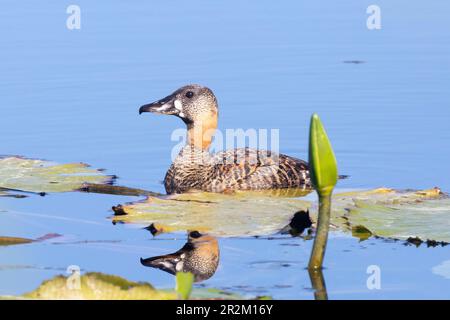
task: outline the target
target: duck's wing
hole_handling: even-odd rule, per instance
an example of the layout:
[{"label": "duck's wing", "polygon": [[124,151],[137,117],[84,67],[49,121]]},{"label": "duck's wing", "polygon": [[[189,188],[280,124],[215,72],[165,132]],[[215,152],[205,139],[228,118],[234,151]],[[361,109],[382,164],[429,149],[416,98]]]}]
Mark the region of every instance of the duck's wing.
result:
[{"label": "duck's wing", "polygon": [[292,157],[264,150],[260,150],[245,148],[229,150],[214,154],[214,173],[219,186],[224,184],[225,190],[228,188],[233,189],[237,187],[245,190],[301,187],[306,188],[310,187],[310,182],[308,165],[305,161]]}]

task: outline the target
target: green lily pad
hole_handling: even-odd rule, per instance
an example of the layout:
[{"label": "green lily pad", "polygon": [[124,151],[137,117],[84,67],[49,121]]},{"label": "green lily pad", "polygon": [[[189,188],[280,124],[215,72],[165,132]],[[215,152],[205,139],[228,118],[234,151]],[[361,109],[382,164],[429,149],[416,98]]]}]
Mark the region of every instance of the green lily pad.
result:
[{"label": "green lily pad", "polygon": [[[174,300],[179,298],[176,290],[160,290],[145,282],[133,282],[118,276],[94,272],[90,272],[76,278],[76,274],[68,277],[60,275],[45,281],[36,289],[19,297],[8,296],[0,298],[7,298],[11,299],[16,298],[35,299],[58,300],[72,299],[83,300]],[[221,290],[205,288],[195,288],[191,294],[190,299],[242,299],[241,296]]]},{"label": "green lily pad", "polygon": [[333,211],[335,214],[340,212],[343,218],[354,228],[361,225],[366,229],[366,233],[370,232],[378,236],[387,237],[391,237],[405,240],[411,237],[417,237],[424,240],[431,239],[441,241],[450,242],[450,199],[438,189],[425,190],[414,192],[404,192],[386,189],[379,189],[374,191],[349,194],[336,195],[335,207]]},{"label": "green lily pad", "polygon": [[147,283],[142,283],[132,282],[117,276],[93,272],[82,275],[77,279],[75,274],[69,277],[60,275],[44,282],[35,290],[24,295],[25,298],[34,299],[71,299],[94,300],[131,300],[176,299],[176,294],[174,293],[156,290],[154,287]]},{"label": "green lily pad", "polygon": [[113,177],[105,175],[99,170],[91,168],[86,164],[82,163],[61,164],[57,164],[48,161],[29,159],[14,156],[12,157],[4,157],[0,158],[0,187],[4,196],[5,189],[29,192],[43,193],[50,192],[65,192],[77,190],[82,187],[84,183],[99,184],[112,183]]},{"label": "green lily pad", "polygon": [[191,193],[172,196],[168,198],[149,197],[146,201],[132,203],[114,208],[117,214],[113,219],[117,221],[146,224],[153,224],[158,231],[165,232],[195,230],[213,235],[226,237],[235,236],[249,236],[276,233],[288,224],[294,213],[302,209],[307,210],[311,203],[294,198],[282,196],[276,196],[266,192],[236,192],[232,194],[204,193]]},{"label": "green lily pad", "polygon": [[[237,192],[232,194],[197,193],[176,195],[165,198],[150,197],[146,200],[115,207],[117,215],[112,218],[116,221],[121,221],[130,223],[151,224],[160,232],[197,230],[224,237],[238,236],[270,235],[278,232],[288,225],[295,212],[310,209],[312,219],[316,221],[316,212],[317,204],[302,198],[271,194],[266,192]],[[350,233],[362,240],[366,239],[372,235],[404,239],[411,237],[450,242],[450,199],[438,189],[415,191],[401,191],[383,188],[374,190],[337,193],[332,197],[332,212],[331,222],[335,229]]]},{"label": "green lily pad", "polygon": [[31,239],[16,237],[0,236],[0,246],[7,246],[12,245],[25,244],[30,243],[36,241],[32,239]]}]

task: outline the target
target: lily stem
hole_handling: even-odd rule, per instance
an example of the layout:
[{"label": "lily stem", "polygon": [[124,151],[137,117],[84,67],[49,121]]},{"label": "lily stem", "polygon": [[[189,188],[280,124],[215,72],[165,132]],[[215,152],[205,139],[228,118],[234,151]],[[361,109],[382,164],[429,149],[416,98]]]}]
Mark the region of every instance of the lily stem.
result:
[{"label": "lily stem", "polygon": [[322,271],[321,269],[309,269],[309,274],[312,286],[314,290],[314,294],[315,300],[328,300],[327,290],[326,287]]},{"label": "lily stem", "polygon": [[319,194],[319,210],[316,233],[312,251],[309,262],[308,269],[313,270],[322,269],[323,260],[326,248],[328,236],[330,220],[331,202],[331,191],[324,194]]}]

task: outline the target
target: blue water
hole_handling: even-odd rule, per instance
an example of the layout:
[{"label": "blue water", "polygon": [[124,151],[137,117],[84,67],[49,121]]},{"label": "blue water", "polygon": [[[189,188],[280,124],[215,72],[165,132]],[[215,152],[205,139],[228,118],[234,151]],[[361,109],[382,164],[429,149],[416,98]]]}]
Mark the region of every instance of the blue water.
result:
[{"label": "blue water", "polygon": [[[366,23],[368,1],[313,2],[233,1],[214,3],[206,1],[173,1],[167,3],[104,1],[76,1],[81,9],[81,30],[67,30],[66,23],[68,1],[29,2],[25,5],[3,0],[0,9],[0,154],[15,154],[64,162],[85,162],[119,176],[118,184],[164,192],[161,182],[171,161],[170,154],[175,142],[170,140],[171,131],[184,126],[178,118],[138,114],[138,106],[165,96],[180,86],[189,83],[200,83],[213,89],[220,103],[219,128],[272,128],[280,130],[280,151],[301,158],[307,158],[307,136],[310,114],[319,113],[331,138],[342,174],[352,177],[339,183],[341,188],[369,188],[381,186],[418,189],[438,186],[450,192],[449,168],[450,158],[448,123],[450,119],[450,39],[447,1],[376,1],[381,8],[382,30],[367,30]],[[62,234],[62,238],[37,244],[0,248],[0,294],[18,294],[34,289],[41,281],[64,271],[69,264],[79,264],[84,270],[108,272],[166,287],[173,287],[173,278],[168,274],[139,266],[139,257],[161,254],[183,246],[184,234],[166,235],[153,239],[147,232],[136,227],[112,225],[108,218],[111,206],[135,198],[76,194],[60,194],[22,199],[1,199],[1,207],[11,212],[0,215],[0,235],[35,237],[51,232]],[[354,239],[335,234],[330,242],[325,275],[330,298],[448,298],[449,280],[431,272],[431,268],[450,258],[449,248],[416,248],[375,240],[359,243]],[[305,268],[312,242],[287,237],[281,240],[221,239],[222,258],[219,271],[204,285],[227,288],[250,295],[267,294],[279,298],[313,298]],[[383,281],[382,290],[368,291],[366,269],[369,264],[382,265]],[[277,266],[277,261],[291,261],[290,267]],[[85,240],[104,242],[81,243]],[[355,60],[363,63],[343,63]]]}]

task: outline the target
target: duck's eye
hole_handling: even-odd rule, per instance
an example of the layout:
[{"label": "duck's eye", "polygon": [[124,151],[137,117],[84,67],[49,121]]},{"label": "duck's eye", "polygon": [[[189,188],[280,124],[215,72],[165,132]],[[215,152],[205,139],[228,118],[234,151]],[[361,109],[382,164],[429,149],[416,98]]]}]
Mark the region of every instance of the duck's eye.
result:
[{"label": "duck's eye", "polygon": [[191,91],[187,91],[185,95],[187,98],[192,98],[194,95],[195,94]]},{"label": "duck's eye", "polygon": [[190,232],[190,237],[194,238],[198,238],[202,236],[201,235],[198,231],[194,231]]}]

